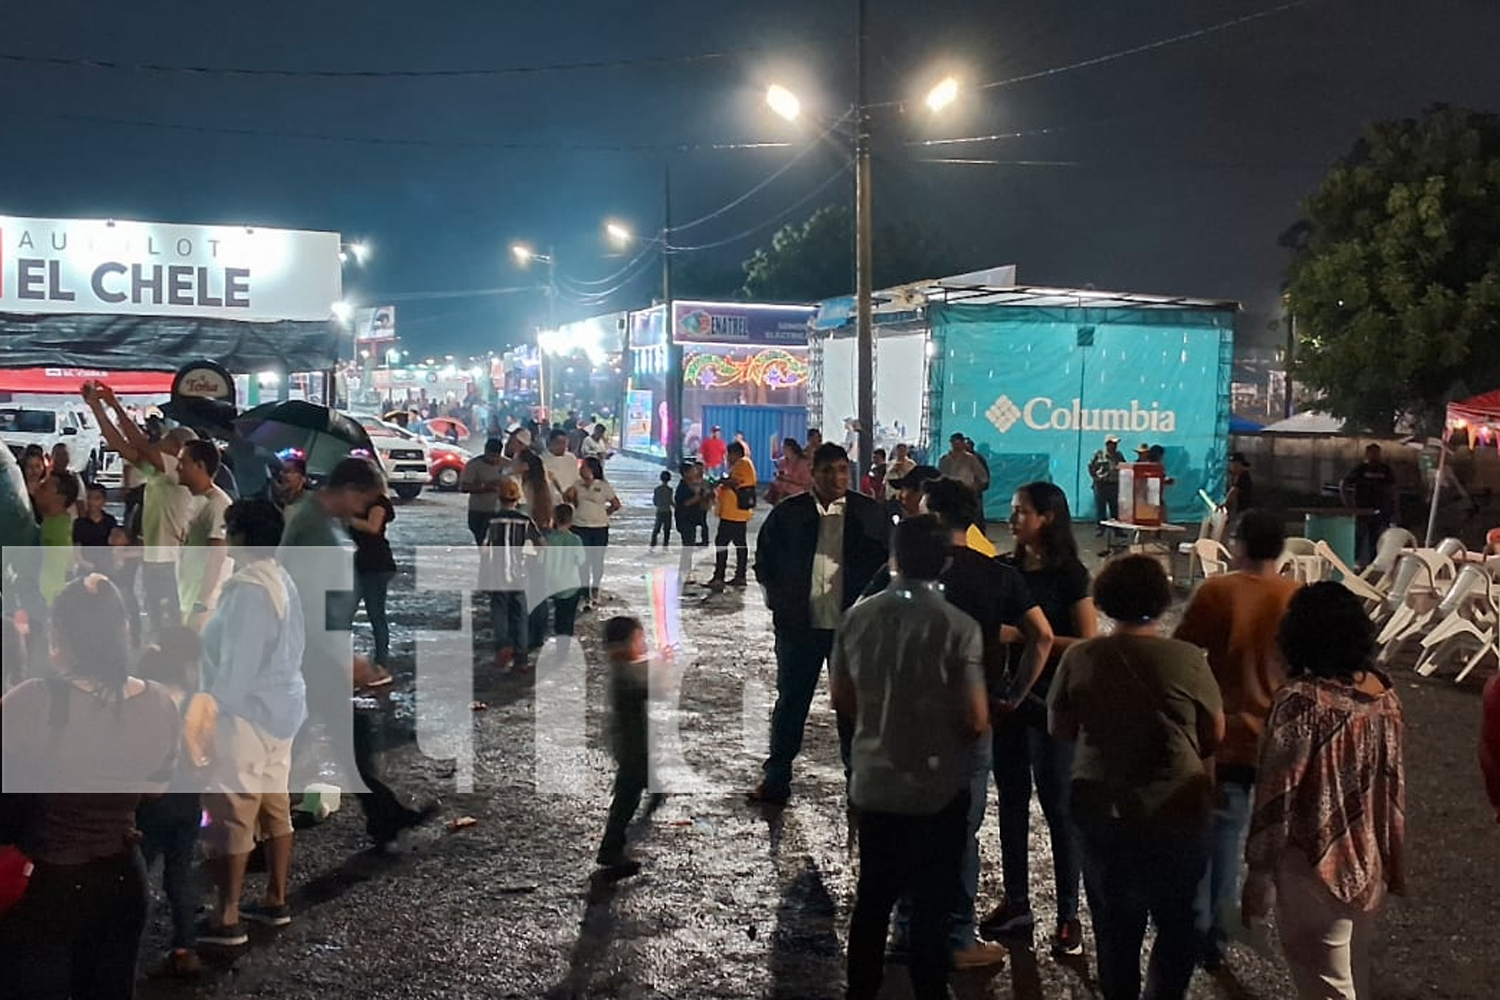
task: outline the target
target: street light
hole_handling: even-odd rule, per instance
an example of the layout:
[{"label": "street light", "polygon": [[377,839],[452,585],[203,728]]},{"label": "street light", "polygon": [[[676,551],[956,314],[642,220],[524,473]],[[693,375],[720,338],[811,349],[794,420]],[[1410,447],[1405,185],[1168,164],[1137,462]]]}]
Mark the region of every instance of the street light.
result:
[{"label": "street light", "polygon": [[605,233],[615,244],[623,246],[633,242],[634,236],[630,229],[622,223],[611,220],[605,224]]},{"label": "street light", "polygon": [[944,79],[934,86],[928,94],[925,101],[928,108],[935,113],[941,112],[956,101],[959,95],[960,85],[954,77],[950,76]]},{"label": "street light", "polygon": [[352,258],[358,266],[363,266],[372,254],[371,246],[367,242],[361,241],[341,244],[339,257],[341,261],[346,263]]},{"label": "street light", "polygon": [[777,84],[772,84],[768,89],[766,95],[766,101],[769,107],[778,115],[788,121],[796,121],[801,115],[801,102],[795,94],[784,86]]},{"label": "street light", "polygon": [[[856,38],[856,103],[853,109],[857,117],[855,140],[856,166],[856,336],[857,362],[858,459],[860,467],[866,467],[873,455],[875,411],[874,398],[873,249],[871,154],[872,110],[866,87],[866,54],[868,47],[866,24],[866,0],[860,0]],[[801,115],[801,102],[794,93],[782,85],[774,84],[766,91],[766,103],[778,116],[794,122]],[[947,76],[932,87],[924,101],[934,114],[945,110],[958,99],[961,89],[956,77]]]},{"label": "street light", "polygon": [[348,323],[353,314],[353,306],[347,302],[342,300],[332,304],[331,311],[335,319],[342,323]]}]

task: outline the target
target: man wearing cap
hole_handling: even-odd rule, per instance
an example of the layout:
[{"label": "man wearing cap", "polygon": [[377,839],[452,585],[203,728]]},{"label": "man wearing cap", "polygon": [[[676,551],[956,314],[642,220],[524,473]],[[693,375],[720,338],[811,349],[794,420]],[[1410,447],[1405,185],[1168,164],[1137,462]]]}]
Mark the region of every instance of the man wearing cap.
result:
[{"label": "man wearing cap", "polygon": [[498,436],[487,439],[482,457],[467,463],[460,481],[460,491],[469,495],[468,508],[468,525],[477,546],[484,546],[488,534],[490,520],[495,516],[497,509],[497,498],[500,482],[508,477],[503,473],[505,444]]},{"label": "man wearing cap", "polygon": [[[789,498],[772,508],[756,539],[755,572],[773,616],[777,670],[777,697],[772,719],[769,755],[763,766],[764,779],[747,795],[751,802],[775,806],[784,805],[790,796],[793,761],[800,751],[807,717],[819,677],[832,649],[835,634],[845,613],[888,559],[891,524],[881,503],[852,489],[849,457],[842,447],[827,442],[813,454],[813,491]],[[840,716],[837,720],[842,757],[847,775],[853,720]]]},{"label": "man wearing cap", "polygon": [[1119,450],[1119,437],[1112,435],[1106,438],[1104,450],[1096,451],[1088,466],[1096,498],[1096,513],[1099,524],[1096,530],[1096,536],[1104,536],[1103,522],[1118,518],[1119,468],[1125,457]]}]

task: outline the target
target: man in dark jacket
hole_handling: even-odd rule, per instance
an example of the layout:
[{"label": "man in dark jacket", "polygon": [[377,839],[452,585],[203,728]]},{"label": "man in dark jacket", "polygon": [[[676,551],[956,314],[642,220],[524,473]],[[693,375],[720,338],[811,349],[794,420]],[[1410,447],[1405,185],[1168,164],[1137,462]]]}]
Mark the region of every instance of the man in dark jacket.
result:
[{"label": "man in dark jacket", "polygon": [[[813,491],[784,501],[773,508],[757,537],[755,572],[773,616],[777,670],[777,699],[773,713],[769,756],[763,766],[764,778],[747,796],[754,802],[782,806],[789,798],[793,758],[800,752],[805,724],[818,679],[831,652],[834,636],[844,614],[888,560],[890,525],[883,503],[851,490],[850,464],[846,451],[836,444],[823,444],[813,454]],[[837,719],[843,761],[848,772],[852,720]]]}]

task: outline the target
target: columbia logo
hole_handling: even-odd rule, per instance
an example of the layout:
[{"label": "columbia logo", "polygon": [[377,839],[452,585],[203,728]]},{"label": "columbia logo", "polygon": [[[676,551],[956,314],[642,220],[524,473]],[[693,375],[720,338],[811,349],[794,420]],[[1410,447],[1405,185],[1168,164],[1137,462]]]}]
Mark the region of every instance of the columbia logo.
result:
[{"label": "columbia logo", "polygon": [[986,412],[987,419],[1002,433],[1007,432],[1022,416],[1022,412],[1007,395],[1002,394],[989,408]]}]

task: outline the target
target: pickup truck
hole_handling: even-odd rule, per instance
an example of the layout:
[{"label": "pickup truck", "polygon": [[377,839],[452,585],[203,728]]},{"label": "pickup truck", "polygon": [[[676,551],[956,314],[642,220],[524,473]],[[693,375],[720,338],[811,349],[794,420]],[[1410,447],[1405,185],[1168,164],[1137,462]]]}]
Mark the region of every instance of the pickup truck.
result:
[{"label": "pickup truck", "polygon": [[0,404],[0,438],[19,461],[28,445],[39,445],[49,457],[56,443],[66,444],[70,453],[70,470],[91,481],[101,467],[103,447],[101,434],[91,415],[83,406],[70,403]]}]

